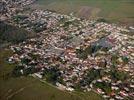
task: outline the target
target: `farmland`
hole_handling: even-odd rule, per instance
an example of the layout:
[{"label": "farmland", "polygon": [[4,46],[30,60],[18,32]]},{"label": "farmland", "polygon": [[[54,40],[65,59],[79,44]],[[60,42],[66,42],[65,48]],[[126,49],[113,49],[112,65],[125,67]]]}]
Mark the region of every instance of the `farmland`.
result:
[{"label": "farmland", "polygon": [[68,14],[72,12],[74,12],[75,15],[81,17],[93,19],[100,17],[103,17],[108,20],[112,22],[124,24],[127,25],[125,24],[133,25],[134,19],[134,1],[132,0],[38,0],[37,3],[42,9],[47,9],[54,10],[61,13]]}]

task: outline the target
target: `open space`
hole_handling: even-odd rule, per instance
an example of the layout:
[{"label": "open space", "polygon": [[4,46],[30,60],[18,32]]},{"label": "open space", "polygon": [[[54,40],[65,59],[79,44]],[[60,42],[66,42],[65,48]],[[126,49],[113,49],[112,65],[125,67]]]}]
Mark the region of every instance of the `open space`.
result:
[{"label": "open space", "polygon": [[72,12],[77,16],[89,18],[93,18],[103,17],[109,20],[109,21],[117,23],[118,22],[122,24],[126,24],[133,25],[134,19],[134,1],[132,0],[38,0],[37,3],[38,5],[39,3],[38,7],[40,7],[44,9],[47,9],[54,10],[61,13],[68,14]]}]

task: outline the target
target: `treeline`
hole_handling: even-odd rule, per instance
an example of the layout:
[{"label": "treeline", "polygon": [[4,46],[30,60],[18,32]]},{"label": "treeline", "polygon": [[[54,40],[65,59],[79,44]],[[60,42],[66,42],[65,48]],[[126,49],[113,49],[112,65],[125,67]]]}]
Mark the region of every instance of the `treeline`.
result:
[{"label": "treeline", "polygon": [[7,42],[16,43],[21,42],[31,37],[35,36],[35,34],[33,33],[31,33],[21,28],[7,24],[1,21],[0,22],[0,44],[5,43],[3,42]]}]

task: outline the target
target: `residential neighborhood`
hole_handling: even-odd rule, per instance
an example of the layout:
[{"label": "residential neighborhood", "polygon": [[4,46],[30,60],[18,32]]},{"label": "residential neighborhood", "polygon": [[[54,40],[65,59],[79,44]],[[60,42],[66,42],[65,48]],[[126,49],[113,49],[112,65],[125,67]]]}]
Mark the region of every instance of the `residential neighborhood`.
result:
[{"label": "residential neighborhood", "polygon": [[[27,5],[27,9],[35,0],[16,0],[16,2],[6,2],[6,0],[2,0],[0,3],[0,12],[2,9],[3,16],[0,16],[0,19],[3,20],[8,19],[9,24],[15,25],[24,29],[31,32],[36,32],[37,36],[26,40],[18,44],[10,45],[10,49],[13,51],[13,55],[7,59],[9,63],[16,63],[17,65],[13,71],[13,75],[17,77],[22,76],[32,75],[39,78],[41,80],[49,82],[54,85],[60,89],[65,90],[70,92],[75,91],[81,91],[85,92],[93,90],[107,100],[122,100],[126,99],[129,100],[133,100],[134,96],[134,33],[131,31],[134,31],[133,26],[127,27],[108,22],[103,19],[93,20],[89,20],[81,18],[76,17],[72,14],[68,15],[60,14],[54,11],[46,10],[35,9],[25,10]],[[13,6],[17,4],[22,6]]]}]

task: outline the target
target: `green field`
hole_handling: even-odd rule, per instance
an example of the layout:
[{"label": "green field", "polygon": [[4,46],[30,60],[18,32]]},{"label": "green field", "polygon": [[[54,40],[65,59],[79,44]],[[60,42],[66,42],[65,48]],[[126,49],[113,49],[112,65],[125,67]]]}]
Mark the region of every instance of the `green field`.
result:
[{"label": "green field", "polygon": [[38,7],[40,7],[44,9],[47,9],[54,10],[61,13],[68,14],[72,12],[74,12],[76,16],[84,17],[89,18],[93,18],[103,17],[109,20],[110,21],[117,23],[119,22],[123,24],[125,24],[134,25],[134,0],[38,0],[37,3],[38,5],[39,3]]},{"label": "green field", "polygon": [[11,51],[7,50],[0,50],[0,100],[102,100],[102,98],[100,96],[93,92],[89,92],[85,93],[77,92],[71,93],[64,91],[59,90],[53,86],[48,83],[43,83],[39,81],[39,80],[29,76],[27,77],[23,77],[13,78],[10,74],[15,65],[11,64],[8,64],[6,61],[7,57],[11,55],[12,53]]}]

